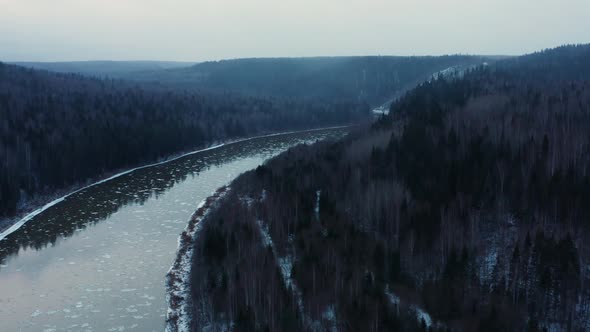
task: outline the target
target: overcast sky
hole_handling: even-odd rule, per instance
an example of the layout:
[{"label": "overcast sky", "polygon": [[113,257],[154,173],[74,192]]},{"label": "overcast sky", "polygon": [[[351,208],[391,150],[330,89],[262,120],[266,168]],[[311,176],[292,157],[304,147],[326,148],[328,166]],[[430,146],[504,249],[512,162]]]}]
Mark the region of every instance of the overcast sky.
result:
[{"label": "overcast sky", "polygon": [[480,54],[520,54],[568,43],[590,43],[590,0],[345,0],[51,0],[0,0],[0,61],[138,60],[173,60],[196,61],[246,57],[341,55],[432,55],[457,53]]}]

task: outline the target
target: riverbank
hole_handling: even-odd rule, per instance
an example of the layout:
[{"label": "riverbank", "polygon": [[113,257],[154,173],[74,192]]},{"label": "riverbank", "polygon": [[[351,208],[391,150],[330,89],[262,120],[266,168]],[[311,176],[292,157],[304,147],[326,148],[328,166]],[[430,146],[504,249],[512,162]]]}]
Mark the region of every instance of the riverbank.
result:
[{"label": "riverbank", "polygon": [[202,222],[211,211],[217,207],[230,190],[229,186],[224,186],[220,188],[211,196],[202,201],[193,215],[192,215],[186,228],[179,237],[176,258],[166,277],[166,299],[168,304],[168,308],[166,320],[166,332],[181,332],[190,330],[190,313],[189,311],[191,306],[190,273],[194,248],[194,243],[202,226]]},{"label": "riverbank", "polygon": [[71,187],[70,190],[64,190],[56,191],[56,194],[52,196],[45,196],[37,199],[25,209],[16,217],[12,218],[7,218],[0,221],[0,241],[16,231],[26,223],[42,212],[63,201],[70,196],[89,188],[128,174],[135,171],[167,163],[198,153],[218,148],[223,146],[262,138],[299,133],[311,132],[325,130],[347,128],[352,126],[346,125],[344,126],[337,126],[299,130],[265,134],[251,137],[230,140],[223,142],[213,142],[208,147],[185,153],[174,155],[161,161],[122,171],[111,175],[106,175],[104,178],[85,186]]}]

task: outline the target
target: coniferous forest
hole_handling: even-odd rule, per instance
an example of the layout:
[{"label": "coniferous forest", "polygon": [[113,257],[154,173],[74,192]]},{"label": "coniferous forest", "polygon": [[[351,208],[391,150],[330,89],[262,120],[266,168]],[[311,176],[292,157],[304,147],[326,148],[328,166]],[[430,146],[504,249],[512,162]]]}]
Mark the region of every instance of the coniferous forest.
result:
[{"label": "coniferous forest", "polygon": [[590,45],[567,46],[480,66],[465,73],[424,82],[392,105],[389,113],[369,127],[357,129],[343,140],[296,147],[235,180],[221,207],[207,218],[195,246],[192,273],[192,298],[193,330],[200,331],[204,327],[219,329],[233,323],[236,331],[527,331],[587,331],[590,327],[589,250],[586,244],[590,238],[590,173]]}]

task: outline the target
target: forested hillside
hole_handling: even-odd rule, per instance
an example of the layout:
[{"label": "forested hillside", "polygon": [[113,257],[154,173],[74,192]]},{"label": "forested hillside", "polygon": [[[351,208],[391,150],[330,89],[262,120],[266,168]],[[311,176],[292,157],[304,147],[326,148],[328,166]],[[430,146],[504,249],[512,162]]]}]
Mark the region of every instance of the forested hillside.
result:
[{"label": "forested hillside", "polygon": [[161,86],[171,86],[179,88],[204,90],[222,92],[231,91],[249,95],[259,96],[318,97],[333,100],[349,100],[366,102],[373,106],[378,106],[427,79],[434,73],[452,67],[464,68],[487,61],[481,57],[469,56],[412,57],[376,56],[361,57],[276,58],[258,58],[229,60],[199,63],[191,67],[149,72],[137,73],[127,78],[138,81],[155,83]]},{"label": "forested hillside", "polygon": [[171,155],[196,149],[218,141],[271,132],[355,123],[368,118],[369,112],[368,105],[352,102],[329,102],[310,99],[304,101],[291,98],[263,97],[240,97],[229,94],[210,95],[149,89],[118,81],[92,79],[70,74],[58,74],[28,69],[0,63],[0,217],[9,216],[28,203],[30,199],[94,179],[113,171],[157,160]]},{"label": "forested hillside", "polygon": [[196,245],[192,273],[193,330],[233,325],[235,331],[416,331],[423,330],[490,331],[585,331],[590,329],[589,249],[590,191],[590,69],[589,45],[558,48],[474,69],[462,76],[442,78],[426,82],[393,104],[389,113],[370,128],[357,131],[341,141],[296,147],[237,179],[222,206],[206,219]]}]

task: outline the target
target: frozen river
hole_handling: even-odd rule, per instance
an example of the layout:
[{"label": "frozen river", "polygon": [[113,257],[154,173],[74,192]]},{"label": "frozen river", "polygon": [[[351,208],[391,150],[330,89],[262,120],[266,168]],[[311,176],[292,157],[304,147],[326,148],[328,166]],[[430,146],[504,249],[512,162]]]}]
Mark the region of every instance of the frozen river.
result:
[{"label": "frozen river", "polygon": [[166,306],[164,278],[174,259],[178,237],[200,201],[244,171],[254,168],[267,159],[296,144],[344,136],[346,129],[325,130],[279,135],[252,139],[189,155],[167,163],[140,169],[75,193],[39,214],[0,242],[0,331],[164,331]]}]

